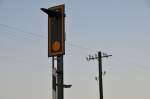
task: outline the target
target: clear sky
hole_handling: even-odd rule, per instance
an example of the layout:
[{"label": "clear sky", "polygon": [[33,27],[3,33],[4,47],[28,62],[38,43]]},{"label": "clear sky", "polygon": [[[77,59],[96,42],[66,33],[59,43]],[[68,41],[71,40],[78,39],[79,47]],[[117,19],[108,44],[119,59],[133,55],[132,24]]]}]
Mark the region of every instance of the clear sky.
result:
[{"label": "clear sky", "polygon": [[66,84],[71,84],[73,85],[71,89],[65,89],[65,99],[99,99],[98,88],[98,82],[94,80],[94,77],[98,75],[98,65],[96,60],[88,62],[85,58],[90,54],[93,55],[99,51],[114,55],[111,58],[103,59],[103,69],[107,72],[105,76],[103,76],[104,90],[104,99],[150,99],[150,71],[150,31],[150,0],[0,0],[0,99],[52,99],[51,77],[52,75],[51,58],[47,58],[47,15],[40,10],[42,7],[46,8],[61,4],[65,4],[66,9],[66,52],[64,60],[64,80]]}]

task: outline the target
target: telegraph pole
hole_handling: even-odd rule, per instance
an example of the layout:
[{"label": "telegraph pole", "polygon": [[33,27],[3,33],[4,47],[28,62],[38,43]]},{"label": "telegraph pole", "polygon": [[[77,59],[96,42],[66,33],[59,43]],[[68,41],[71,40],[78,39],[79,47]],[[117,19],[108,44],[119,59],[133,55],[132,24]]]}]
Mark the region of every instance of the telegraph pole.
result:
[{"label": "telegraph pole", "polygon": [[103,52],[103,56],[100,50],[98,53],[98,56],[97,54],[94,56],[89,55],[89,57],[87,57],[87,59],[88,61],[97,59],[98,61],[98,67],[99,71],[98,69],[99,75],[99,96],[100,94],[99,98],[102,99],[103,99],[103,81],[102,76],[103,72],[102,67],[102,58],[106,57],[107,58],[113,55],[108,55],[104,53]]},{"label": "telegraph pole", "polygon": [[98,57],[99,71],[99,89],[100,99],[103,99],[103,86],[102,73],[102,57],[101,52],[98,52]]}]

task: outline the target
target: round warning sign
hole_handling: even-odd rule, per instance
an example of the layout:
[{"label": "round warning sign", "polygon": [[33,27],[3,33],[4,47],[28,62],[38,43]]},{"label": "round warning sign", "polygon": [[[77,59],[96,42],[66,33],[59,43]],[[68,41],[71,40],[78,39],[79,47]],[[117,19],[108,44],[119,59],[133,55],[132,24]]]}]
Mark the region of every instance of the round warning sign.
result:
[{"label": "round warning sign", "polygon": [[60,42],[59,41],[55,41],[52,46],[53,51],[58,51],[60,48]]}]

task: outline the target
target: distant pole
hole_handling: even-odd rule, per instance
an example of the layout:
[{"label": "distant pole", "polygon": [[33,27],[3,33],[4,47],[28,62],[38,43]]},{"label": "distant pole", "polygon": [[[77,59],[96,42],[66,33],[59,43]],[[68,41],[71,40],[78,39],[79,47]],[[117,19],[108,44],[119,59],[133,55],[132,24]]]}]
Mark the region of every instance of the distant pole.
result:
[{"label": "distant pole", "polygon": [[103,86],[102,73],[102,57],[101,52],[98,52],[98,57],[99,71],[99,89],[100,99],[103,99]]},{"label": "distant pole", "polygon": [[113,55],[108,55],[104,53],[103,52],[103,56],[100,50],[98,53],[98,57],[97,54],[95,56],[89,55],[89,57],[87,57],[87,59],[88,61],[97,59],[98,61],[98,67],[99,71],[98,69],[99,75],[99,96],[100,94],[99,98],[102,99],[103,99],[103,83],[102,76],[103,72],[102,67],[102,58],[107,57],[107,58]]}]

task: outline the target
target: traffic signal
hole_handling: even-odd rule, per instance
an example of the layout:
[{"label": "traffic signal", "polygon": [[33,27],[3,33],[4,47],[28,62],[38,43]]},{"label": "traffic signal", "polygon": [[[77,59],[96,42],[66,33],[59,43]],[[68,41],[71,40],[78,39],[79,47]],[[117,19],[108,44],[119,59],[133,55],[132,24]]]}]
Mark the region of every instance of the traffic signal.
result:
[{"label": "traffic signal", "polygon": [[41,10],[48,14],[48,57],[57,56],[65,54],[65,26],[64,22],[65,20],[64,5],[59,5],[57,6],[51,7],[47,9],[42,8]]}]

